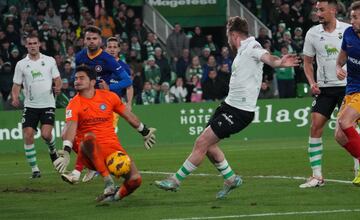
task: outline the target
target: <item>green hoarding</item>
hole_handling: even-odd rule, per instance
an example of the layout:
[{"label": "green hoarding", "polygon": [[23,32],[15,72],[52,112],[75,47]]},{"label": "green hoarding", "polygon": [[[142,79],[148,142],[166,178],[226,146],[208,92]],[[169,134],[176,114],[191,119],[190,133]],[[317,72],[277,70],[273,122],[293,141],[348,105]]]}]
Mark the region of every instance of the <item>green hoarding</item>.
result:
[{"label": "green hoarding", "polygon": [[[136,106],[132,109],[141,119],[145,124],[157,128],[157,142],[162,144],[181,143],[188,143],[194,141],[197,136],[201,133],[208,120],[218,105],[218,103],[212,102],[206,102],[204,103],[164,104],[145,106]],[[258,107],[253,122],[249,127],[230,138],[244,140],[279,138],[296,137],[303,138],[305,144],[309,131],[311,98],[305,98],[301,99],[285,99],[259,100]],[[21,111],[4,111],[0,113],[0,149],[5,150],[22,150],[22,138],[20,118],[21,118]],[[142,146],[142,139],[139,134],[124,121],[120,120],[118,124],[117,132],[123,145]],[[57,109],[56,116],[57,118],[54,131],[57,137],[61,137],[61,131],[64,125],[64,109]],[[334,113],[325,130],[325,135],[332,135],[335,125],[335,115]],[[38,132],[36,138],[41,137]]]},{"label": "green hoarding", "polygon": [[141,6],[143,5],[145,0],[122,0],[122,2],[130,6]]},{"label": "green hoarding", "polygon": [[203,26],[201,27],[218,26],[223,26],[226,22],[226,11],[227,1],[223,0],[147,0],[148,3],[153,6],[172,24],[176,23],[180,23],[184,27]]}]

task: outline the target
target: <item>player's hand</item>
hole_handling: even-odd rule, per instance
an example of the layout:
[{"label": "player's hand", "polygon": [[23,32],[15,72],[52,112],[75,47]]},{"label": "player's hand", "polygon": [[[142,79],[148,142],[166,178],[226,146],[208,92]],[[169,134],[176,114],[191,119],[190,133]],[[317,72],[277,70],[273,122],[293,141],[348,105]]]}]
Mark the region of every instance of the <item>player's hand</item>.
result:
[{"label": "player's hand", "polygon": [[102,79],[101,79],[98,85],[100,89],[102,89],[109,90],[109,85]]},{"label": "player's hand", "polygon": [[347,74],[347,73],[343,68],[337,67],[336,70],[336,75],[339,80],[344,80],[346,78]]},{"label": "player's hand", "polygon": [[317,83],[314,83],[310,85],[311,87],[312,94],[317,95],[321,93],[320,89]]},{"label": "player's hand", "polygon": [[64,173],[67,169],[68,164],[69,166],[70,160],[70,156],[69,152],[65,151],[62,151],[60,156],[53,162],[53,164],[55,168],[59,173]]},{"label": "player's hand", "polygon": [[154,128],[148,128],[149,131],[148,134],[143,136],[144,140],[144,146],[147,150],[151,149],[156,142],[156,137],[154,133],[156,132],[156,129]]},{"label": "player's hand", "polygon": [[15,107],[19,107],[20,106],[20,102],[18,98],[12,98],[12,100],[11,104]]},{"label": "player's hand", "polygon": [[299,66],[301,62],[300,56],[299,58],[296,54],[286,54],[288,55],[284,55],[281,59],[281,65],[279,66],[286,67],[290,67]]}]

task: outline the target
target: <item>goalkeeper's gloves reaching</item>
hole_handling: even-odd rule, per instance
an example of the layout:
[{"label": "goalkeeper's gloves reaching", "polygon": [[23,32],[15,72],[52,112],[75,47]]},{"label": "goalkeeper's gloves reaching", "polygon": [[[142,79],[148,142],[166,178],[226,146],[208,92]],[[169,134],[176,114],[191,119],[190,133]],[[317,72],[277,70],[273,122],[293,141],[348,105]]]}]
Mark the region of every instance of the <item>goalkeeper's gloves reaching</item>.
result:
[{"label": "goalkeeper's gloves reaching", "polygon": [[55,168],[59,173],[64,173],[67,169],[68,164],[69,166],[70,160],[71,146],[72,145],[67,143],[69,142],[65,141],[64,140],[64,145],[63,150],[61,154],[53,163],[53,164]]},{"label": "goalkeeper's gloves reaching", "polygon": [[[144,139],[144,146],[147,150],[151,149],[156,142],[156,137],[154,133],[155,133],[156,129],[154,128],[147,128],[145,125],[141,124],[138,129],[139,131],[139,133],[141,133]],[[143,127],[142,128],[142,129],[139,128]]]}]

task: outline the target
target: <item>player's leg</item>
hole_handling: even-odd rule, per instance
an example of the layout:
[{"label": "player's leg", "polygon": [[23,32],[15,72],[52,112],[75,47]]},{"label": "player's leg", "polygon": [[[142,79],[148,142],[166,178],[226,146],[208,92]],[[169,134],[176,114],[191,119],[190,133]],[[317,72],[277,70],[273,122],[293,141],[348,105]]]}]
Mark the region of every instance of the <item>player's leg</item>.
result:
[{"label": "player's leg", "polygon": [[26,159],[30,166],[32,171],[32,175],[31,178],[38,178],[41,176],[40,171],[37,164],[36,152],[34,142],[34,136],[37,129],[37,125],[39,121],[39,117],[35,110],[30,108],[24,108],[22,120],[23,135],[24,141],[24,147]]},{"label": "player's leg", "polygon": [[142,178],[136,167],[136,166],[133,160],[131,158],[131,165],[130,172],[126,175],[124,177],[125,180],[117,192],[114,197],[115,200],[120,200],[134,192],[140,186],[142,182]]},{"label": "player's leg", "polygon": [[231,167],[226,159],[224,154],[217,144],[213,144],[215,145],[209,147],[209,149],[207,153],[207,156],[212,163],[213,163],[216,168],[221,174],[223,177],[224,181],[224,185],[222,189],[217,193],[216,197],[219,199],[226,197],[227,194],[232,190],[236,188],[241,185],[242,181],[241,177],[235,174]]},{"label": "player's leg", "polygon": [[109,195],[113,195],[115,192],[115,187],[114,182],[107,168],[105,161],[104,155],[101,149],[101,146],[97,143],[95,135],[91,133],[87,133],[86,135],[85,133],[84,139],[81,146],[80,147],[80,154],[82,155],[87,159],[83,161],[85,166],[89,169],[98,171],[103,178],[105,185],[105,187],[103,195],[105,196]]},{"label": "player's leg", "polygon": [[41,109],[40,115],[41,129],[41,135],[48,147],[50,158],[53,163],[58,157],[55,140],[57,138],[52,133],[53,128],[55,120],[55,109],[53,108],[43,108],[45,109]]},{"label": "player's leg", "polygon": [[334,109],[338,103],[338,98],[343,96],[343,88],[335,89],[331,89],[326,88],[321,90],[321,94],[316,97],[313,103],[312,107],[311,120],[310,135],[308,141],[308,154],[311,170],[312,168],[312,173],[311,177],[307,179],[305,183],[298,186],[301,188],[309,188],[314,187],[323,186],[325,182],[323,178],[322,167],[323,143],[322,140],[323,129],[326,123],[331,116]]},{"label": "player's leg", "polygon": [[155,185],[160,188],[165,190],[169,190],[176,191],[180,185],[183,180],[194,171],[196,170],[203,160],[206,155],[209,146],[216,144],[219,140],[210,127],[208,126],[200,135],[196,140],[193,148],[192,152],[179,169],[175,174],[168,178],[160,181],[155,181]]}]

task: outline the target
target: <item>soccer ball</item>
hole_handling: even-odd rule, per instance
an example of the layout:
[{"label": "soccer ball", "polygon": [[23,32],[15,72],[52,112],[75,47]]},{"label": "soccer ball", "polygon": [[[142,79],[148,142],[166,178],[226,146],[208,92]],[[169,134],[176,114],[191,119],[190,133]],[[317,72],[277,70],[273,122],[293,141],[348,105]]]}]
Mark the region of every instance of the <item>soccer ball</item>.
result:
[{"label": "soccer ball", "polygon": [[111,174],[118,178],[129,173],[131,165],[131,161],[128,155],[120,151],[116,151],[108,156],[106,159],[106,164],[108,169]]}]

